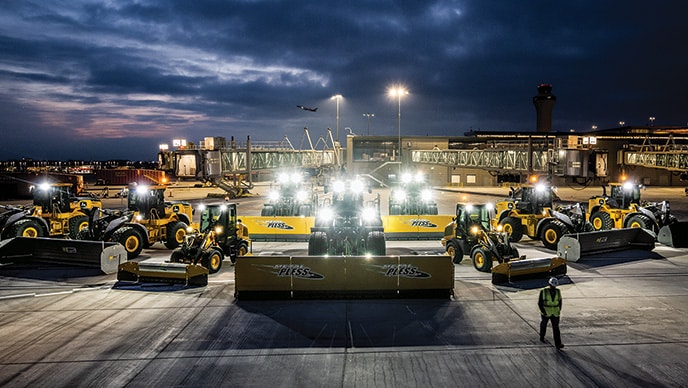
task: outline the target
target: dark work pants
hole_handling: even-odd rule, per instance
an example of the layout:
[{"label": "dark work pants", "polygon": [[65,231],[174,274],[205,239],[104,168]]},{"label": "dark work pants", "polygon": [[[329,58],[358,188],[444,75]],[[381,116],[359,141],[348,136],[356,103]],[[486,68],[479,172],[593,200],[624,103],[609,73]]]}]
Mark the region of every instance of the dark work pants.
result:
[{"label": "dark work pants", "polygon": [[562,344],[560,333],[559,326],[560,317],[556,317],[554,316],[548,317],[544,315],[541,315],[540,334],[540,338],[544,338],[546,332],[548,321],[551,320],[554,339],[555,341],[555,345],[558,346]]}]

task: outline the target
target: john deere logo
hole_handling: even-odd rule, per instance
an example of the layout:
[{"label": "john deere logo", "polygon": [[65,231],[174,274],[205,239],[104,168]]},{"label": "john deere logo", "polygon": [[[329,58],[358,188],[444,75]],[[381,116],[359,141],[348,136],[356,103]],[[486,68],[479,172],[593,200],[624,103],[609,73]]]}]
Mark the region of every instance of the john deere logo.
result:
[{"label": "john deere logo", "polygon": [[320,280],[325,279],[323,275],[312,271],[309,267],[302,265],[298,265],[287,264],[283,265],[275,265],[273,268],[273,272],[276,276],[281,277],[295,277],[303,279],[316,280]]},{"label": "john deere logo", "polygon": [[399,265],[383,265],[384,272],[384,276],[389,277],[396,277],[398,276],[408,278],[430,278],[431,276],[429,273],[421,271],[417,267],[410,264],[403,264]]},{"label": "john deere logo", "polygon": [[412,226],[428,228],[435,228],[438,226],[426,219],[413,219],[410,221],[410,225]]},{"label": "john deere logo", "polygon": [[282,221],[267,221],[264,225],[268,228],[284,230],[290,230],[294,229],[294,227]]}]

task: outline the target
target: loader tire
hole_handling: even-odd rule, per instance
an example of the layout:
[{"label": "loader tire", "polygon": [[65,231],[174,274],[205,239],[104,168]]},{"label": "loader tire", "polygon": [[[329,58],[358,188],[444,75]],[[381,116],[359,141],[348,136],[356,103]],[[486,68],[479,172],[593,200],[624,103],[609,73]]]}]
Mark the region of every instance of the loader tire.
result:
[{"label": "loader tire", "polygon": [[236,250],[235,254],[230,255],[230,259],[231,263],[235,264],[237,256],[244,256],[248,254],[249,250],[248,243],[244,241],[240,242]]},{"label": "loader tire", "polygon": [[386,253],[386,247],[384,233],[379,231],[373,231],[368,233],[366,241],[366,245],[368,253],[374,256],[384,256]]},{"label": "loader tire", "polygon": [[543,244],[545,248],[552,250],[557,250],[559,240],[567,231],[566,227],[561,221],[555,220],[550,222],[542,228],[541,239]]},{"label": "loader tire", "polygon": [[131,227],[123,227],[114,232],[111,238],[112,242],[117,242],[124,246],[124,247],[127,252],[127,257],[129,261],[137,257],[141,252],[143,248],[143,239],[140,234],[136,230]]},{"label": "loader tire", "polygon": [[308,247],[308,256],[323,256],[327,254],[328,248],[328,240],[326,232],[320,232],[316,231],[311,234],[309,238]]},{"label": "loader tire", "polygon": [[474,268],[481,272],[491,272],[492,266],[492,254],[487,250],[481,247],[476,247],[472,252],[471,256],[473,261]]},{"label": "loader tire", "polygon": [[499,223],[503,227],[503,231],[509,234],[509,242],[517,242],[521,240],[523,235],[523,226],[521,220],[517,218],[513,217],[506,217]]},{"label": "loader tire", "polygon": [[654,232],[658,232],[654,226],[654,222],[650,218],[643,214],[635,214],[625,219],[624,226],[627,228],[641,228],[653,231]]},{"label": "loader tire", "polygon": [[82,215],[73,217],[68,220],[69,233],[69,237],[73,239],[77,239],[78,233],[84,229],[88,229],[89,225],[89,220],[88,216]]},{"label": "loader tire", "polygon": [[224,257],[223,253],[219,249],[211,248],[207,252],[203,254],[202,262],[201,263],[203,267],[207,268],[210,274],[217,273],[221,268]]},{"label": "loader tire", "polygon": [[44,235],[43,230],[40,225],[36,220],[30,219],[24,219],[16,222],[12,225],[12,229],[11,236],[20,237],[32,237],[30,238],[43,237]]},{"label": "loader tire", "polygon": [[76,240],[83,240],[87,241],[92,240],[92,236],[90,230],[86,229],[82,229],[77,233]]},{"label": "loader tire", "polygon": [[184,239],[186,235],[187,224],[180,221],[168,223],[167,229],[167,233],[166,238],[164,245],[169,249],[174,249],[183,243]]},{"label": "loader tire", "polygon": [[451,258],[453,263],[456,264],[460,264],[463,259],[464,253],[460,247],[456,242],[450,241],[449,243],[448,241],[446,248],[446,252]]},{"label": "loader tire", "polygon": [[610,215],[605,212],[600,212],[598,211],[591,215],[590,220],[592,224],[595,231],[600,230],[611,230],[614,225]]}]

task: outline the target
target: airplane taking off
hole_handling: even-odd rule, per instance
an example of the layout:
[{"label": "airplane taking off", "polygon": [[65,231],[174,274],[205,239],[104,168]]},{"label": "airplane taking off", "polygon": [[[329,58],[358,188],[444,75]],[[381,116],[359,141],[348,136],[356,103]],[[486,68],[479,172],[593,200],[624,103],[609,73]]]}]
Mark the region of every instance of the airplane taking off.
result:
[{"label": "airplane taking off", "polygon": [[318,107],[314,108],[312,108],[300,105],[297,105],[297,107],[305,111],[317,112]]}]

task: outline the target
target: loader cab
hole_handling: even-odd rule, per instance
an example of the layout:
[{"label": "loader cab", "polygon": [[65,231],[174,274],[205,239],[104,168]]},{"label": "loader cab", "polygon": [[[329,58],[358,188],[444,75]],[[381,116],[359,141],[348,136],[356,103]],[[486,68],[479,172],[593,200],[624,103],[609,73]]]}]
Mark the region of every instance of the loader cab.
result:
[{"label": "loader cab", "polygon": [[218,226],[222,228],[222,232],[218,238],[219,239],[226,239],[227,237],[236,235],[237,221],[237,211],[236,204],[224,204],[220,205],[210,205],[203,208],[200,218],[200,232],[205,233],[211,229]]},{"label": "loader cab", "polygon": [[524,214],[538,214],[543,212],[547,208],[552,208],[552,187],[538,184],[534,186],[524,186],[516,190],[512,191],[512,198],[520,198],[517,202],[516,207],[518,211]]},{"label": "loader cab", "polygon": [[610,196],[607,201],[608,205],[615,208],[626,209],[632,204],[640,204],[640,190],[642,186],[627,182],[622,184],[616,183],[610,183]]},{"label": "loader cab", "polygon": [[142,185],[130,188],[129,193],[127,197],[128,207],[129,210],[138,212],[144,219],[155,218],[161,218],[165,217],[165,204],[164,197],[165,187],[163,186],[150,187]]},{"label": "loader cab", "polygon": [[467,204],[457,204],[456,215],[456,221],[460,230],[470,232],[472,228],[477,227],[484,230],[490,230],[490,220],[494,215],[494,207],[489,204],[479,204],[475,205]]},{"label": "loader cab", "polygon": [[70,192],[71,184],[67,183],[62,184],[43,184],[35,187],[33,193],[33,205],[41,207],[42,211],[48,213],[57,212],[66,213],[70,212]]}]

